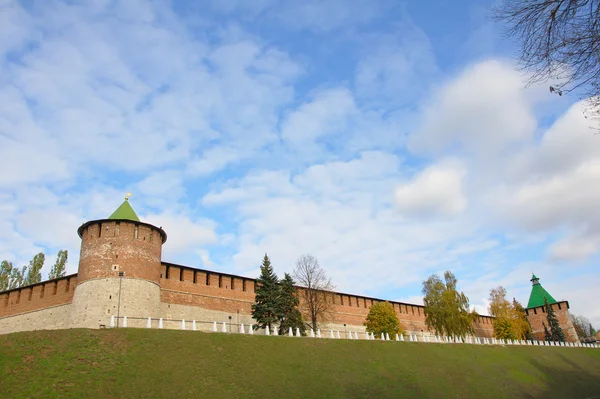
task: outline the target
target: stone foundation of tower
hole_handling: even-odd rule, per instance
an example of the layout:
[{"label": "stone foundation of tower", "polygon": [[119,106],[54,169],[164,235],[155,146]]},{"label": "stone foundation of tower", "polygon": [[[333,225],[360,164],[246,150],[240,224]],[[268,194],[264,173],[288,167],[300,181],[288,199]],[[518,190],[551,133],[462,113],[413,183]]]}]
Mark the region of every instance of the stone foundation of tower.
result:
[{"label": "stone foundation of tower", "polygon": [[73,327],[98,328],[102,325],[108,326],[111,315],[116,316],[120,315],[124,316],[144,318],[151,317],[161,317],[160,306],[160,288],[158,284],[141,279],[121,277],[119,278],[102,278],[85,281],[77,287],[73,300],[71,321]]}]

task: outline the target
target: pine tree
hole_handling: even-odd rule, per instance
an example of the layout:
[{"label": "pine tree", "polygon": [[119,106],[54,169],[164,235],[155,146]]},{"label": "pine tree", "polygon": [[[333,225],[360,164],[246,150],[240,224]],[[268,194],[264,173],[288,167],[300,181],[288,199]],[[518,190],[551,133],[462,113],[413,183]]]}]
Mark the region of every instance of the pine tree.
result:
[{"label": "pine tree", "polygon": [[268,326],[271,331],[273,325],[280,319],[280,288],[277,277],[274,271],[267,254],[265,254],[261,268],[261,273],[257,281],[257,286],[255,292],[255,302],[252,306],[252,316],[257,322],[257,328],[265,328]]},{"label": "pine tree", "polygon": [[[561,327],[553,309],[545,297],[544,300],[546,310],[548,325],[550,329],[550,340],[552,341],[565,342],[565,337]],[[547,334],[547,329],[545,325],[544,326],[545,330]],[[545,339],[548,340],[548,334]]]},{"label": "pine tree", "polygon": [[375,303],[371,306],[365,322],[366,330],[379,336],[387,332],[392,338],[396,334],[404,334],[405,332],[401,326],[398,318],[392,306],[388,301]]},{"label": "pine tree", "polygon": [[30,262],[26,275],[24,275],[23,284],[24,286],[33,284],[37,283],[41,281],[41,270],[43,266],[45,261],[45,254],[41,252],[34,256],[34,257]]},{"label": "pine tree", "polygon": [[543,328],[544,326],[545,341],[552,341],[552,335],[548,329],[545,323],[543,322],[542,321]]},{"label": "pine tree", "polygon": [[66,264],[68,257],[68,250],[59,250],[56,261],[54,265],[49,273],[48,278],[51,279],[59,278],[64,276],[66,272]]},{"label": "pine tree", "polygon": [[280,334],[286,334],[290,327],[295,331],[297,327],[300,331],[301,335],[305,335],[305,325],[301,313],[298,308],[299,304],[296,289],[294,285],[295,283],[291,276],[287,273],[285,273],[284,277],[280,282],[280,292],[279,305],[278,305],[280,313]]}]

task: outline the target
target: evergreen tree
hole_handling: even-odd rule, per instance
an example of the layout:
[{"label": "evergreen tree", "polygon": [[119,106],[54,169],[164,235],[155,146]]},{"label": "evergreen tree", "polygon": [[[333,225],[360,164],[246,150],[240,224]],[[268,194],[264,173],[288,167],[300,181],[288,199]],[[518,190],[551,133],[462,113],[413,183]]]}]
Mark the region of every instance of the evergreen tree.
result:
[{"label": "evergreen tree", "polygon": [[265,328],[268,326],[271,331],[273,325],[280,319],[280,288],[277,277],[266,253],[261,266],[261,274],[257,280],[257,284],[255,292],[255,302],[252,306],[252,317],[257,321],[256,328]]},{"label": "evergreen tree", "polygon": [[375,303],[371,306],[365,322],[366,330],[379,336],[387,332],[392,338],[397,334],[404,334],[405,332],[401,326],[398,318],[392,306],[388,301]]},{"label": "evergreen tree", "polygon": [[543,328],[544,326],[545,341],[552,341],[552,335],[548,329],[545,323],[543,322],[542,321]]},{"label": "evergreen tree", "polygon": [[283,335],[287,333],[290,327],[291,327],[294,333],[297,327],[300,331],[301,335],[305,335],[305,325],[301,313],[298,308],[299,304],[296,289],[294,285],[295,283],[291,276],[287,273],[285,273],[284,277],[280,282],[280,293],[278,306],[278,310],[280,314],[279,320],[280,326],[279,333]]},{"label": "evergreen tree", "polygon": [[48,278],[51,279],[62,277],[66,274],[66,264],[68,257],[68,250],[59,250],[56,261],[54,265],[49,273]]},{"label": "evergreen tree", "polygon": [[546,340],[554,341],[563,342],[565,341],[565,337],[561,327],[553,309],[548,302],[546,298],[544,298],[545,307],[547,316],[548,326],[550,329],[549,334],[550,332],[550,339],[548,339],[548,330],[544,323],[546,338]]},{"label": "evergreen tree", "polygon": [[45,254],[41,252],[34,256],[34,257],[30,262],[26,275],[24,274],[23,284],[24,286],[33,284],[37,283],[41,281],[41,270],[44,264],[45,260]]}]

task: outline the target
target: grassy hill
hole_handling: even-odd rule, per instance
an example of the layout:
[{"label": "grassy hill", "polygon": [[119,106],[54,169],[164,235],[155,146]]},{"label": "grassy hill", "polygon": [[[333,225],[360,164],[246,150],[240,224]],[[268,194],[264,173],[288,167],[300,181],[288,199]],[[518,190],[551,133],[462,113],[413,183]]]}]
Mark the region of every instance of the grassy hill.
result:
[{"label": "grassy hill", "polygon": [[600,397],[600,349],[549,347],[486,346],[343,340],[215,334],[186,331],[129,329],[113,330],[78,330],[26,332],[0,336],[0,398],[261,398],[566,398],[570,399]]}]

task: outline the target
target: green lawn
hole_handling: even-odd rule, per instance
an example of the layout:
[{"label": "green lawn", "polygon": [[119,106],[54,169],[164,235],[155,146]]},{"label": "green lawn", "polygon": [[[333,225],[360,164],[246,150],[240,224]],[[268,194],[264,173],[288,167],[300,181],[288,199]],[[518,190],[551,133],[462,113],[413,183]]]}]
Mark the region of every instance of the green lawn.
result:
[{"label": "green lawn", "polygon": [[600,397],[600,349],[552,347],[459,345],[399,342],[363,341],[236,335],[187,331],[130,329],[110,330],[68,330],[19,333],[0,336],[0,398],[279,398],[583,398]]}]

